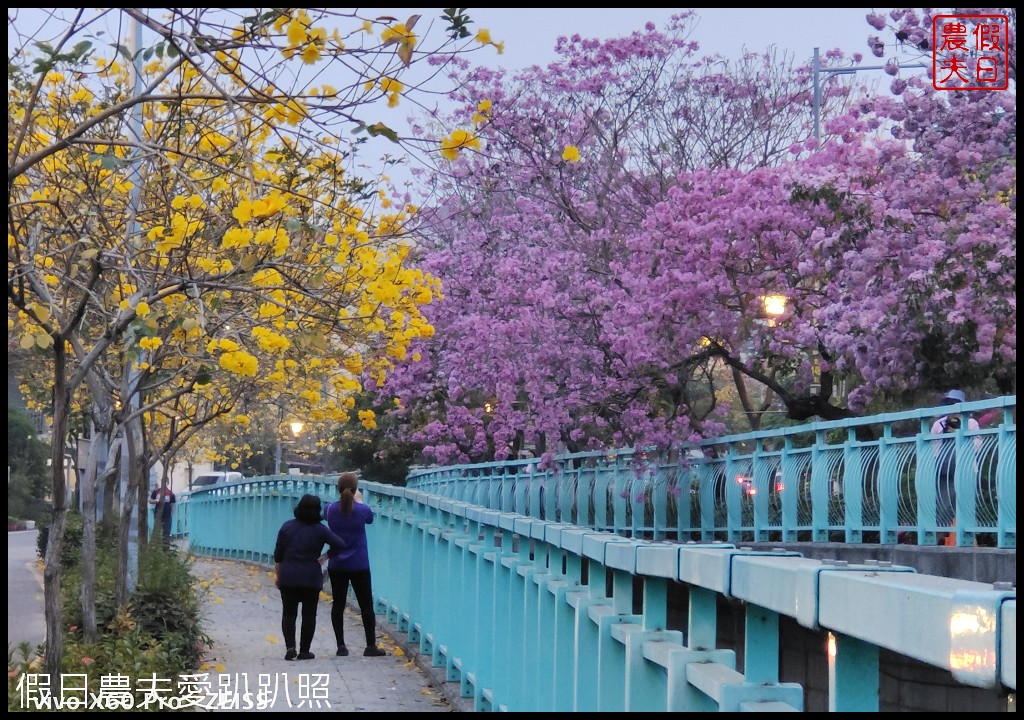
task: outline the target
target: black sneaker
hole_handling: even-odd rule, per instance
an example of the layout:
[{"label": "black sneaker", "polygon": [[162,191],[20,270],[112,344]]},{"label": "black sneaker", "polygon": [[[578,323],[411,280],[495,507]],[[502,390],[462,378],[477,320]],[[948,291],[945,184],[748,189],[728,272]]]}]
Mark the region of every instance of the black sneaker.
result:
[{"label": "black sneaker", "polygon": [[348,656],[349,654],[347,647],[343,646],[341,646],[337,651],[336,655],[339,656]]},{"label": "black sneaker", "polygon": [[378,647],[367,647],[364,651],[363,656],[375,657],[386,656],[387,652],[383,649]]},{"label": "black sneaker", "polygon": [[292,661],[296,659],[297,655],[295,648],[288,648],[284,659],[287,661]]},{"label": "black sneaker", "polygon": [[303,660],[314,659],[315,657],[314,653],[306,651],[307,652],[302,652],[298,653],[297,658],[299,660]]}]

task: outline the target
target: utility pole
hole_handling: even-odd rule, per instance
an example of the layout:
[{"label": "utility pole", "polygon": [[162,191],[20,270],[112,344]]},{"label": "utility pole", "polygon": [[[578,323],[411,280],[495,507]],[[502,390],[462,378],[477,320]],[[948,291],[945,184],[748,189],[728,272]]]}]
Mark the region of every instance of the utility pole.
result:
[{"label": "utility pole", "polygon": [[[815,47],[813,53],[812,69],[813,73],[813,114],[814,134],[815,140],[820,141],[821,83],[836,75],[851,75],[861,71],[876,70],[885,70],[885,65],[873,66],[861,66],[842,68],[820,68],[819,48]],[[900,69],[925,69],[929,66],[921,64],[914,64],[910,65],[899,65]]]},{"label": "utility pole", "polygon": [[[138,528],[136,513],[138,497],[129,502],[128,493],[130,478],[129,434],[140,421],[137,417],[123,424],[120,476],[120,498],[129,504],[122,518],[128,525],[127,591],[130,595],[136,589],[138,569]],[[129,197],[129,217],[128,242],[133,244],[140,233],[139,213],[141,208],[141,145],[143,134],[143,105],[137,102],[132,108],[129,118],[129,131],[137,145],[133,152],[131,166],[134,177]],[[141,52],[141,26],[135,18],[131,18],[127,46],[132,57],[132,95],[139,95],[142,89]],[[131,417],[139,410],[138,386],[140,375],[131,360],[126,360],[123,370],[127,379],[126,385],[129,395],[125,417]],[[148,493],[148,476],[139,480],[138,493]],[[129,331],[126,338],[129,345],[135,341],[134,333]],[[146,488],[142,487],[142,481],[146,479]],[[141,439],[141,434],[134,437],[136,441]]]}]

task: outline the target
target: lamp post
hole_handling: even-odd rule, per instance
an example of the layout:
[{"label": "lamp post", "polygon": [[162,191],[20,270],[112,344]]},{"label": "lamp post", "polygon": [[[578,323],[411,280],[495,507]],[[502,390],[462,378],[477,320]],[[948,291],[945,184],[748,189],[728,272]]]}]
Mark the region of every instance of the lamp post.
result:
[{"label": "lamp post", "polygon": [[[851,75],[861,71],[874,70],[884,70],[886,66],[882,65],[876,66],[863,66],[829,69],[820,67],[819,48],[814,47],[812,65],[813,73],[813,113],[814,135],[815,139],[820,142],[821,82],[834,75]],[[914,64],[910,65],[900,65],[900,69],[925,69],[929,66],[922,64]]]},{"label": "lamp post", "polygon": [[[282,457],[282,442],[278,433],[275,449],[274,474],[276,475],[280,474]],[[304,427],[304,423],[297,420],[289,421],[289,426],[294,437],[296,440]]]}]

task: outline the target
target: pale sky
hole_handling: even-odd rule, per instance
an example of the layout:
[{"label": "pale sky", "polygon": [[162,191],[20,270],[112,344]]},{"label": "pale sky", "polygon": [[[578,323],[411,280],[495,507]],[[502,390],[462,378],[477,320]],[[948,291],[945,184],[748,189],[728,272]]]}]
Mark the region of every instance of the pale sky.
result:
[{"label": "pale sky", "polygon": [[[771,46],[792,54],[797,65],[810,60],[815,46],[823,53],[838,46],[848,57],[858,52],[864,55],[863,65],[878,64],[867,48],[866,37],[877,32],[866,23],[867,8],[806,9],[784,8],[776,9],[694,8],[697,20],[691,39],[699,42],[701,54],[720,54],[731,59],[739,57],[743,50],[761,51]],[[664,29],[670,17],[685,9],[601,8],[564,9],[554,8],[468,8],[465,12],[473,21],[469,28],[473,34],[486,27],[494,40],[504,42],[505,52],[499,56],[493,47],[481,47],[469,57],[472,63],[513,70],[536,64],[546,65],[555,59],[554,48],[557,37],[576,34],[586,37],[607,38],[627,35],[652,21],[659,29]],[[403,20],[414,14],[422,14],[416,33],[426,32],[428,25],[433,24],[433,32],[443,32],[440,9],[358,8],[359,14],[364,17],[391,15]],[[403,102],[400,107],[374,114],[404,135],[407,127],[405,120],[414,107]],[[366,163],[381,153],[394,153],[394,146],[380,138],[370,141],[360,154]],[[26,29],[43,14],[37,9],[20,9],[15,16],[18,29]],[[882,73],[864,73],[863,82],[871,82],[873,74],[888,80]],[[428,103],[438,102],[442,98],[436,97],[423,99]]]},{"label": "pale sky", "polygon": [[[772,46],[793,56],[796,66],[810,61],[816,46],[823,54],[833,48],[842,49],[848,58],[858,51],[863,55],[862,65],[876,65],[880,62],[868,51],[867,36],[879,33],[865,22],[870,8],[810,9],[765,9],[695,8],[696,22],[690,39],[699,43],[701,56],[716,54],[735,60],[745,51],[762,51]],[[468,58],[472,63],[512,71],[533,65],[546,65],[556,59],[554,48],[558,37],[576,35],[593,38],[621,37],[642,29],[648,21],[663,31],[672,16],[686,9],[594,8],[572,9],[546,8],[468,8],[465,12],[474,22],[468,27],[473,33],[486,27],[494,40],[504,42],[504,53],[499,56],[493,47],[483,47]],[[372,16],[378,12],[395,16],[402,20],[418,12],[422,16],[415,29],[422,32],[432,20],[434,32],[441,30],[437,9],[413,9],[389,10],[360,8],[361,14]],[[402,112],[403,106],[381,117],[402,134],[406,134],[408,112]],[[386,140],[376,138],[360,154],[370,166],[375,154],[391,152]],[[868,85],[891,79],[879,72],[866,72],[859,80]],[[406,174],[395,168],[390,175],[396,179]]]},{"label": "pale sky", "polygon": [[[699,43],[703,52],[735,58],[744,47],[749,50],[763,50],[771,44],[792,52],[797,60],[810,59],[814,47],[820,47],[822,52],[837,46],[848,55],[858,51],[871,58],[866,41],[869,34],[879,34],[866,23],[867,8],[809,9],[781,8],[773,9],[693,8],[699,20],[692,38]],[[664,27],[671,16],[686,9],[609,8],[559,9],[532,8],[526,9],[470,8],[465,12],[474,20],[473,29],[488,28],[495,40],[505,40],[505,54],[495,60],[505,67],[512,68],[548,63],[554,57],[553,48],[558,36],[578,34],[585,37],[605,38],[626,35],[641,28],[650,20],[660,29]],[[427,20],[431,11],[422,11]]]}]

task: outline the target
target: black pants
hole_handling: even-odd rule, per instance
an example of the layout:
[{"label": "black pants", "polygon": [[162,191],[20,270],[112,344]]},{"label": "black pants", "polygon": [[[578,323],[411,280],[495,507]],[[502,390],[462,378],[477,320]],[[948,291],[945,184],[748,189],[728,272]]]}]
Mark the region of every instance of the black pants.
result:
[{"label": "black pants", "polygon": [[950,448],[952,452],[939,460],[937,471],[937,492],[936,523],[940,528],[953,526],[955,522],[956,506],[956,491],[955,486],[956,462],[953,456],[954,448]]},{"label": "black pants", "polygon": [[375,631],[376,627],[372,596],[371,574],[369,570],[351,572],[331,569],[329,573],[334,598],[331,617],[338,648],[345,646],[343,616],[347,598],[349,584],[351,583],[361,614],[367,648],[376,647]]},{"label": "black pants", "polygon": [[288,586],[280,588],[283,606],[282,629],[287,649],[295,648],[296,622],[300,603],[302,606],[302,617],[300,643],[298,647],[299,652],[309,652],[315,630],[317,610],[320,589],[314,588]]}]

